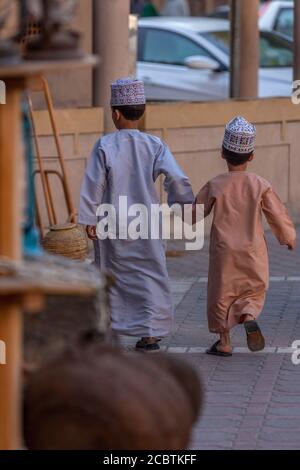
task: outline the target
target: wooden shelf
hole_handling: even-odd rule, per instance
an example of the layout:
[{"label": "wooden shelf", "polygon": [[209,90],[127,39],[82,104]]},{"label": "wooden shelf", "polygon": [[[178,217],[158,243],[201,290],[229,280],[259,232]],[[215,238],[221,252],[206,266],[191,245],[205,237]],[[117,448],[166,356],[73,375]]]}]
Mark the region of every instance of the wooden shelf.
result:
[{"label": "wooden shelf", "polygon": [[22,60],[18,63],[9,65],[1,65],[0,61],[0,79],[17,78],[23,78],[35,76],[47,73],[64,71],[92,67],[96,66],[99,62],[99,57],[91,55],[85,55],[82,59],[76,60],[66,60],[44,61],[28,61]]},{"label": "wooden shelf", "polygon": [[48,284],[46,281],[42,282],[36,281],[29,281],[21,277],[9,277],[7,278],[1,278],[0,291],[0,297],[20,296],[20,297],[33,294],[37,295],[52,296],[92,296],[96,295],[98,290],[94,287],[89,285],[88,283],[84,285],[83,283],[74,284],[66,282],[56,282],[50,281]]},{"label": "wooden shelf", "polygon": [[0,299],[5,297],[18,296],[22,297],[28,295],[57,296],[94,296],[105,288],[105,281],[102,275],[97,272],[95,268],[84,263],[46,254],[39,257],[24,262],[11,264],[2,262],[0,280]]}]

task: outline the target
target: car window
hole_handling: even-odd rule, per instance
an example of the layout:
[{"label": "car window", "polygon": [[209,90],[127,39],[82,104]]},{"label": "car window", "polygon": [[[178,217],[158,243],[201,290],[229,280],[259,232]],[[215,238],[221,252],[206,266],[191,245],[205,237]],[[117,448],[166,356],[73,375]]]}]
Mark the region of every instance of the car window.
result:
[{"label": "car window", "polygon": [[294,18],[294,9],[292,8],[284,8],[280,10],[275,26],[275,31],[276,31],[291,37],[293,36]]},{"label": "car window", "polygon": [[262,36],[260,39],[260,44],[261,58],[260,63],[261,67],[291,67],[293,64],[293,51],[285,46],[280,39],[272,36]]},{"label": "car window", "polygon": [[[293,47],[290,41],[275,34],[265,32],[260,35],[260,68],[281,67],[293,67]],[[230,45],[230,35],[228,31],[216,31],[218,32],[202,33],[200,34],[202,35],[216,46],[229,55]]]},{"label": "car window", "polygon": [[142,61],[156,63],[175,65],[184,65],[186,58],[197,55],[213,58],[206,49],[203,48],[195,42],[179,34],[167,31],[156,29],[147,29],[143,34],[143,52],[140,56]]}]

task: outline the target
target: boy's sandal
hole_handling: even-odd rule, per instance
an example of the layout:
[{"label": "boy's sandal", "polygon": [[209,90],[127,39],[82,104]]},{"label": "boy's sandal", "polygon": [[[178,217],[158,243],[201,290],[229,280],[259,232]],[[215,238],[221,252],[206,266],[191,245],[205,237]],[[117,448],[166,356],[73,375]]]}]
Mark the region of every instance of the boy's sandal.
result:
[{"label": "boy's sandal", "polygon": [[142,338],[136,345],[136,350],[142,352],[156,352],[160,351],[160,347],[158,343],[162,340],[161,339],[155,338]]},{"label": "boy's sandal", "polygon": [[265,346],[265,340],[257,322],[253,320],[254,321],[248,321],[244,323],[245,331],[246,329],[247,338],[247,342],[249,350],[253,352],[258,352],[264,350]]},{"label": "boy's sandal", "polygon": [[220,341],[217,341],[211,348],[206,351],[206,352],[208,355],[212,355],[222,357],[232,357],[232,355],[234,354],[230,353],[219,351],[217,347],[220,345]]}]

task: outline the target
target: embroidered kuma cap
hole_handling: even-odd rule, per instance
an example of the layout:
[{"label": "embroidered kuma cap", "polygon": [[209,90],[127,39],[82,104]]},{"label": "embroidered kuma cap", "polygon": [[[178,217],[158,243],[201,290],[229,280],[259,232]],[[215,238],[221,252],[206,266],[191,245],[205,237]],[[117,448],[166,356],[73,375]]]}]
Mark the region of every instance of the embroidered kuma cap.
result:
[{"label": "embroidered kuma cap", "polygon": [[235,153],[246,154],[253,152],[255,148],[256,136],[256,127],[252,124],[248,122],[244,117],[238,116],[228,123],[225,130],[225,134],[223,144],[224,148]]},{"label": "embroidered kuma cap", "polygon": [[129,106],[142,105],[146,104],[145,88],[143,81],[142,81],[128,77],[127,78],[123,78],[116,81],[111,85],[111,107],[120,106]]}]

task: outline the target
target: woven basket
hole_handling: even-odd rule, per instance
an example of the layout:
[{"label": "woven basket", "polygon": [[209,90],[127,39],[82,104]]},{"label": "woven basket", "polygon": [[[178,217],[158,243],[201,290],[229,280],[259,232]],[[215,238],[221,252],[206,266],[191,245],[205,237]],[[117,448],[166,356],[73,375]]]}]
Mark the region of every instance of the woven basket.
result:
[{"label": "woven basket", "polygon": [[45,250],[50,253],[63,256],[71,259],[85,261],[88,251],[87,239],[80,228],[75,224],[68,223],[63,225],[57,225],[50,228],[50,232],[46,236],[42,242],[42,245]]}]

